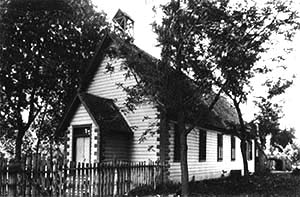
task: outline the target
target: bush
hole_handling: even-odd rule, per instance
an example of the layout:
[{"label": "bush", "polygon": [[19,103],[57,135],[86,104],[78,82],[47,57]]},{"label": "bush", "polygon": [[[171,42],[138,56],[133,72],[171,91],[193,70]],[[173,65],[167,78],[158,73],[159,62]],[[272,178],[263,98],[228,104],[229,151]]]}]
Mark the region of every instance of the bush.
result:
[{"label": "bush", "polygon": [[292,176],[293,175],[299,176],[300,174],[300,169],[299,168],[295,168],[292,172]]},{"label": "bush", "polygon": [[151,186],[147,185],[140,186],[136,188],[135,188],[128,193],[128,196],[141,196],[148,195],[161,194],[165,194],[176,193],[178,192],[180,188],[180,183],[168,182],[163,184],[158,185],[156,189],[154,190],[155,189]]},{"label": "bush", "polygon": [[154,188],[148,185],[142,185],[144,186],[140,186],[136,188],[135,188],[128,193],[128,196],[140,196],[154,194],[155,192]]},{"label": "bush", "polygon": [[175,183],[170,181],[169,182],[158,185],[155,191],[156,191],[157,194],[164,194],[177,193],[180,189],[180,185],[179,183]]}]

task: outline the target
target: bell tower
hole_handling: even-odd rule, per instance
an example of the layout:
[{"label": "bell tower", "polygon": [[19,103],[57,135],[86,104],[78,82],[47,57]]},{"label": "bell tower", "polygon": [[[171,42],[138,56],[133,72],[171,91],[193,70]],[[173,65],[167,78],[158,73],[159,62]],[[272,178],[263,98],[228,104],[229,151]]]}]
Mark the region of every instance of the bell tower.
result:
[{"label": "bell tower", "polygon": [[113,18],[113,22],[115,23],[115,27],[114,29],[116,33],[125,38],[127,39],[125,40],[130,40],[130,42],[133,42],[134,31],[134,21],[129,15],[122,11],[123,10],[118,9],[118,10],[114,17]]}]

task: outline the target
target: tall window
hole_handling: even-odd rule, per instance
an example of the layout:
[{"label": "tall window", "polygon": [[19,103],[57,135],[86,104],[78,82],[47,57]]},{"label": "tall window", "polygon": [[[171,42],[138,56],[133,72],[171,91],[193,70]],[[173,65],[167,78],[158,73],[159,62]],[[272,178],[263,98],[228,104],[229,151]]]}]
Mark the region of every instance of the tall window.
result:
[{"label": "tall window", "polygon": [[223,136],[222,134],[218,134],[217,137],[217,159],[218,161],[222,161],[223,159]]},{"label": "tall window", "polygon": [[72,160],[76,162],[89,163],[90,161],[90,139],[91,125],[84,125],[80,126],[77,126],[73,128],[73,143]]},{"label": "tall window", "polygon": [[235,137],[233,136],[231,136],[231,159],[233,162],[236,158],[236,144]]},{"label": "tall window", "polygon": [[201,130],[199,133],[199,161],[205,161],[206,159],[206,140],[207,132],[205,130]]},{"label": "tall window", "polygon": [[179,162],[180,160],[180,133],[179,133],[177,125],[175,125],[174,128],[175,131],[174,136],[174,162]]},{"label": "tall window", "polygon": [[252,141],[247,141],[247,142],[246,146],[247,144],[246,149],[246,154],[247,160],[252,160],[253,158],[252,143]]}]

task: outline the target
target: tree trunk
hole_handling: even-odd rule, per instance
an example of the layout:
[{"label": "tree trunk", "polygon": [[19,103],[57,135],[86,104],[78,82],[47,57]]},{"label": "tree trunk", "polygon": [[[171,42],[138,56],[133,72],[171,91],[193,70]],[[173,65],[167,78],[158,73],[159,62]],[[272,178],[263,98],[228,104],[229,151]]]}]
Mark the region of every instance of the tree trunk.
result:
[{"label": "tree trunk", "polygon": [[167,153],[169,143],[168,142],[168,128],[167,124],[168,124],[166,113],[164,110],[160,110],[160,126],[159,130],[160,140],[160,161],[163,166],[162,174],[161,178],[161,182],[162,184],[166,182],[168,177],[167,176],[167,170],[165,167],[165,166],[168,162],[167,156],[168,158],[168,151]]},{"label": "tree trunk", "polygon": [[257,167],[255,171],[259,173],[260,174],[262,174],[266,172],[266,158],[262,148],[258,148],[258,156]]},{"label": "tree trunk", "polygon": [[247,179],[248,180],[249,171],[248,168],[248,163],[246,153],[246,129],[243,118],[242,113],[240,109],[239,104],[234,98],[233,101],[239,120],[239,121],[241,128],[241,132],[240,141],[241,139],[240,145],[243,161],[244,171],[244,175]]},{"label": "tree trunk", "polygon": [[17,135],[15,149],[15,157],[16,161],[20,161],[21,160],[22,148],[23,138],[25,134],[25,131],[21,130],[19,130]]},{"label": "tree trunk", "polygon": [[185,131],[184,113],[182,112],[178,112],[178,129],[180,133],[180,155],[181,173],[181,196],[186,197],[184,196],[188,196],[189,192],[189,184],[188,186],[189,176],[188,171],[187,152],[188,148],[187,147],[187,135]]},{"label": "tree trunk", "polygon": [[37,163],[39,157],[39,153],[40,141],[41,141],[39,136],[38,139],[36,148],[35,159]]},{"label": "tree trunk", "polygon": [[248,167],[248,163],[246,153],[246,141],[245,139],[241,139],[240,146],[243,160],[244,174],[244,175],[247,179],[249,174]]},{"label": "tree trunk", "polygon": [[40,154],[39,153],[40,141],[41,141],[39,136],[38,139],[36,147],[36,155]]},{"label": "tree trunk", "polygon": [[187,156],[187,137],[185,133],[183,131],[180,136],[181,150],[180,154],[181,154],[181,172],[182,190],[181,195],[184,196],[188,196],[189,192],[189,187],[188,183],[189,179],[188,167]]}]

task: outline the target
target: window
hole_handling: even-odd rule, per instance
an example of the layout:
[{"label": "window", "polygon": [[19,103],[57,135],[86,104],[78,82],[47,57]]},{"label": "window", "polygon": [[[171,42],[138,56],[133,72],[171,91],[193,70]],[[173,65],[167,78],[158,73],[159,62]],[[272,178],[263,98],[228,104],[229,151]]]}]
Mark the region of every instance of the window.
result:
[{"label": "window", "polygon": [[252,160],[253,156],[252,147],[252,141],[247,141],[246,146],[246,154],[247,160]]},{"label": "window", "polygon": [[174,162],[179,162],[180,160],[180,133],[179,133],[177,125],[175,125],[174,128],[175,131],[174,136]]},{"label": "window", "polygon": [[200,130],[199,135],[199,161],[205,161],[206,159],[206,140],[207,132],[204,130]]},{"label": "window", "polygon": [[218,161],[222,161],[223,159],[223,136],[222,134],[218,134],[217,137],[217,159]]},{"label": "window", "polygon": [[231,161],[235,161],[236,157],[236,144],[235,137],[233,136],[231,136]]},{"label": "window", "polygon": [[85,125],[81,126],[77,126],[73,128],[73,143],[72,160],[76,162],[89,163],[90,161],[90,137],[91,125]]}]

